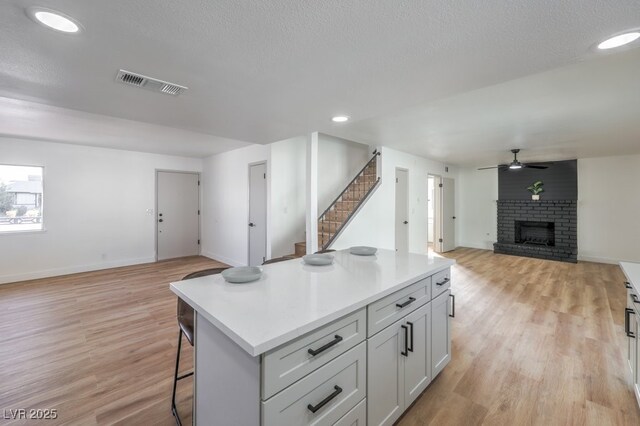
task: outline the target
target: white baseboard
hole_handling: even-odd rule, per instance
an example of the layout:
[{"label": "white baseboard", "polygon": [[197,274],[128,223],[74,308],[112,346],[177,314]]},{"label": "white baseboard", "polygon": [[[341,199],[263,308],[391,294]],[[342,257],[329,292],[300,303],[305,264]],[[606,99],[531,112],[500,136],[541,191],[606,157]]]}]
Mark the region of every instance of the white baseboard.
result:
[{"label": "white baseboard", "polygon": [[604,257],[592,256],[588,256],[578,255],[578,261],[593,262],[597,263],[614,264],[618,264],[621,262],[637,262],[640,260],[629,260],[609,258]]},{"label": "white baseboard", "polygon": [[216,254],[211,252],[203,251],[202,250],[201,255],[217,261],[222,262],[231,266],[237,267],[238,266],[246,266],[246,263],[235,260],[222,255]]},{"label": "white baseboard", "polygon": [[155,257],[143,257],[145,258],[127,259],[98,263],[100,264],[81,265],[43,270],[17,274],[0,276],[0,284],[5,284],[36,279],[53,277],[72,274],[106,269],[154,262],[156,261]]},{"label": "white baseboard", "polygon": [[478,249],[489,250],[493,250],[493,242],[462,242],[457,246],[462,247],[473,248]]}]

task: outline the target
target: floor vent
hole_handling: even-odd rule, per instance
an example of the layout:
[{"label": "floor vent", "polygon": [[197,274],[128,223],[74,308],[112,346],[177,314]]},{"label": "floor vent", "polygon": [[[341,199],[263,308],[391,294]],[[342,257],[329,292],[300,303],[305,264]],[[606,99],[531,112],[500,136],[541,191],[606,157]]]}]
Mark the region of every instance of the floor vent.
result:
[{"label": "floor vent", "polygon": [[187,87],[172,83],[153,78],[121,69],[116,76],[116,81],[125,84],[142,88],[153,91],[175,96],[179,95],[188,89]]}]

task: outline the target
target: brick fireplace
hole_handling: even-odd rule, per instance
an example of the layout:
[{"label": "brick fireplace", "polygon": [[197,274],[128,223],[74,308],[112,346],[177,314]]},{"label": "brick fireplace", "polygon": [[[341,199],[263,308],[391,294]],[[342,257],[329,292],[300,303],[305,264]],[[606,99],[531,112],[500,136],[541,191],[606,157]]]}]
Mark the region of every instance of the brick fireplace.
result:
[{"label": "brick fireplace", "polygon": [[498,240],[494,245],[494,253],[525,256],[577,263],[577,202],[573,200],[542,200],[538,201],[526,200],[499,200],[497,204]]}]

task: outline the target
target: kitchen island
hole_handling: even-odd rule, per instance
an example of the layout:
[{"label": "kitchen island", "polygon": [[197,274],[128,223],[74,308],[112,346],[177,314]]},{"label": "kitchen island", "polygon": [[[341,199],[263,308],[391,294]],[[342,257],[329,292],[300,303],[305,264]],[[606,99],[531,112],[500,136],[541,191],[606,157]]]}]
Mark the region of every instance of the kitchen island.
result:
[{"label": "kitchen island", "polygon": [[298,259],[266,265],[261,280],[244,284],[230,284],[218,275],[171,283],[171,290],[196,310],[195,348],[194,423],[204,425],[392,424],[450,360],[450,318],[453,314],[450,273],[453,260],[380,249],[374,257],[359,256],[336,250],[334,264],[327,266],[308,266]]}]

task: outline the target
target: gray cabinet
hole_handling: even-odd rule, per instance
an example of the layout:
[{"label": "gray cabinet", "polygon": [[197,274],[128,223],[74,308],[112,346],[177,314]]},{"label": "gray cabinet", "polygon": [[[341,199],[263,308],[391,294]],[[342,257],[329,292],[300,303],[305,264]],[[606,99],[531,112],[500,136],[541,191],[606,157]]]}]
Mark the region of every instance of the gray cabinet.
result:
[{"label": "gray cabinet", "polygon": [[431,381],[431,303],[427,303],[372,337],[368,341],[368,358],[367,362],[368,372],[368,388],[367,392],[368,404],[368,425],[392,425],[412,402],[418,397]]},{"label": "gray cabinet", "polygon": [[432,301],[432,333],[431,340],[432,344],[431,348],[432,360],[432,373],[434,377],[451,361],[451,326],[450,301],[451,297],[450,290],[447,290]]},{"label": "gray cabinet", "polygon": [[405,343],[403,321],[400,320],[367,340],[367,353],[368,387],[367,391],[368,401],[368,411],[367,416],[369,425],[391,425],[398,419],[404,410],[404,368],[402,351]]}]

